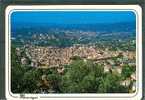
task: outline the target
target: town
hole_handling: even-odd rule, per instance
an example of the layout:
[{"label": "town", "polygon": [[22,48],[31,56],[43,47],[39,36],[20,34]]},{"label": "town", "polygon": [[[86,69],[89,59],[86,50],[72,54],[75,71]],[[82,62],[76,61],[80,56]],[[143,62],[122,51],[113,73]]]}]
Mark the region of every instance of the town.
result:
[{"label": "town", "polygon": [[[123,58],[132,61],[130,60],[134,61],[135,59],[135,52],[127,51],[129,52],[117,51],[110,51],[107,49],[103,50],[94,46],[79,45],[75,45],[71,47],[60,48],[56,47],[50,47],[52,46],[47,47],[33,46],[28,46],[30,47],[25,46],[22,48],[17,47],[16,49],[17,51],[17,55],[20,56],[22,50],[25,50],[26,57],[28,57],[31,61],[31,66],[34,67],[39,67],[41,68],[57,66],[69,64],[70,63],[72,58],[76,56],[80,56],[78,57],[88,60],[86,59],[94,60],[96,62],[107,59],[120,56],[123,56]],[[24,57],[22,57],[21,60],[22,65],[28,64],[27,61],[28,60]]]}]

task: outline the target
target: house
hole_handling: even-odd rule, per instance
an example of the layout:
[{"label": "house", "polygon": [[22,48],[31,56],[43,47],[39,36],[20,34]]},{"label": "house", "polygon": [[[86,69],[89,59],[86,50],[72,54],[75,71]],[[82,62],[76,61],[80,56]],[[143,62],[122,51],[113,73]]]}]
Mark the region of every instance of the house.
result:
[{"label": "house", "polygon": [[129,86],[131,82],[131,80],[129,79],[125,79],[127,80],[123,80],[120,84],[123,86]]},{"label": "house", "polygon": [[24,56],[22,59],[21,57],[21,63],[22,65],[26,65],[27,64],[27,60]]}]

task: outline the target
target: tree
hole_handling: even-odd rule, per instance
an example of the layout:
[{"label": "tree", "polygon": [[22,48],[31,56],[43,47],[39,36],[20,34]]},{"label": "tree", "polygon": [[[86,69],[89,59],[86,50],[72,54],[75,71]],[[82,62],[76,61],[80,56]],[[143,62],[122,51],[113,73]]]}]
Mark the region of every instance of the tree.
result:
[{"label": "tree", "polygon": [[11,85],[11,89],[13,93],[18,93],[22,91],[21,85],[24,84],[22,82],[22,78],[24,73],[24,69],[20,66],[20,59],[19,59],[17,55],[16,57],[16,52],[15,47],[12,46],[11,51],[12,52],[11,55],[11,83],[12,81]]},{"label": "tree", "polygon": [[97,92],[100,93],[127,93],[128,92],[128,88],[121,85],[120,84],[121,80],[121,76],[118,75],[114,73],[107,73],[105,77],[101,79],[101,81]]},{"label": "tree", "polygon": [[69,66],[69,68],[62,78],[61,83],[61,87],[60,87],[62,92],[65,93],[95,93],[97,90],[99,84],[100,78],[101,76],[102,78],[103,72],[102,74],[103,70],[103,67],[99,66],[98,64],[94,64],[93,61],[89,61],[85,62],[82,60],[76,60],[72,62]]},{"label": "tree", "polygon": [[121,73],[124,78],[126,78],[130,77],[132,73],[134,73],[136,69],[135,68],[134,66],[131,66],[127,64],[125,65],[124,65],[122,69],[122,73]]}]

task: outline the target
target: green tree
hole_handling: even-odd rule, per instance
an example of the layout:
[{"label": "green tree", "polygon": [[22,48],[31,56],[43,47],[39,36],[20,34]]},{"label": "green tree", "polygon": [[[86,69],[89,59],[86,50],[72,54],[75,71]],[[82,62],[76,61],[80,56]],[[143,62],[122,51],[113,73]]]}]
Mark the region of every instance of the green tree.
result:
[{"label": "green tree", "polygon": [[135,66],[131,66],[127,64],[125,65],[124,65],[122,69],[122,73],[121,73],[124,78],[126,78],[130,77],[132,73],[134,73],[136,69],[135,70]]},{"label": "green tree", "polygon": [[121,85],[120,84],[121,80],[121,76],[118,75],[114,73],[107,73],[105,77],[101,79],[101,81],[97,92],[100,93],[124,93],[128,92],[128,88]]},{"label": "green tree", "polygon": [[92,93],[96,92],[99,84],[98,84],[100,80],[99,78],[103,75],[103,67],[99,66],[98,64],[94,64],[93,61],[89,61],[85,62],[82,60],[74,60],[69,66],[69,68],[65,74],[66,75],[62,76],[61,85],[61,91],[65,93],[83,93],[87,92],[85,93],[91,92],[89,93],[94,92]]},{"label": "green tree", "polygon": [[15,47],[12,46],[11,51],[12,52],[11,55],[11,89],[13,93],[18,93],[22,91],[21,85],[24,84],[22,82],[22,78],[24,73],[24,69],[20,66],[20,60],[18,56],[16,56],[16,52]]}]

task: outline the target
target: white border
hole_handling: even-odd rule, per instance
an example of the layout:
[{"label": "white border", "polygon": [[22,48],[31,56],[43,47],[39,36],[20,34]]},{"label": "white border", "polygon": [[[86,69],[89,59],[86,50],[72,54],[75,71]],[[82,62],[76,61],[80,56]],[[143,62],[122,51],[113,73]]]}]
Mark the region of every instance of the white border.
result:
[{"label": "white border", "polygon": [[[25,94],[25,97],[36,97],[36,99],[43,99],[41,98],[46,96],[50,98],[51,99],[55,100],[59,99],[68,100],[68,99],[72,100],[73,98],[79,100],[83,99],[84,100],[85,98],[88,99],[93,99],[91,100],[98,98],[96,99],[106,100],[104,99],[115,100],[122,100],[135,99],[140,100],[142,96],[142,10],[140,6],[136,5],[39,5],[27,6],[21,5],[23,6],[8,6],[5,11],[5,70],[6,68],[5,72],[6,80],[5,79],[6,85],[6,98],[10,99],[11,100],[15,100],[20,99],[20,94],[13,94],[10,90],[10,78],[8,81],[8,77],[10,77],[10,46],[11,43],[10,38],[10,16],[12,12],[17,11],[37,11],[37,9],[44,11],[46,10],[53,11],[60,11],[70,9],[67,11],[77,11],[78,8],[80,12],[81,11],[86,11],[87,8],[87,11],[97,10],[106,11],[128,11],[132,11],[135,13],[136,17],[136,40],[136,53],[137,57],[136,58],[136,62],[137,66],[136,67],[136,71],[139,72],[135,74],[137,74],[137,84],[138,88],[136,92],[134,93],[110,93],[104,94],[106,93],[100,94],[89,94],[91,93],[85,94]],[[49,98],[42,98],[44,99],[48,99]],[[25,98],[27,99],[29,98]]]}]

